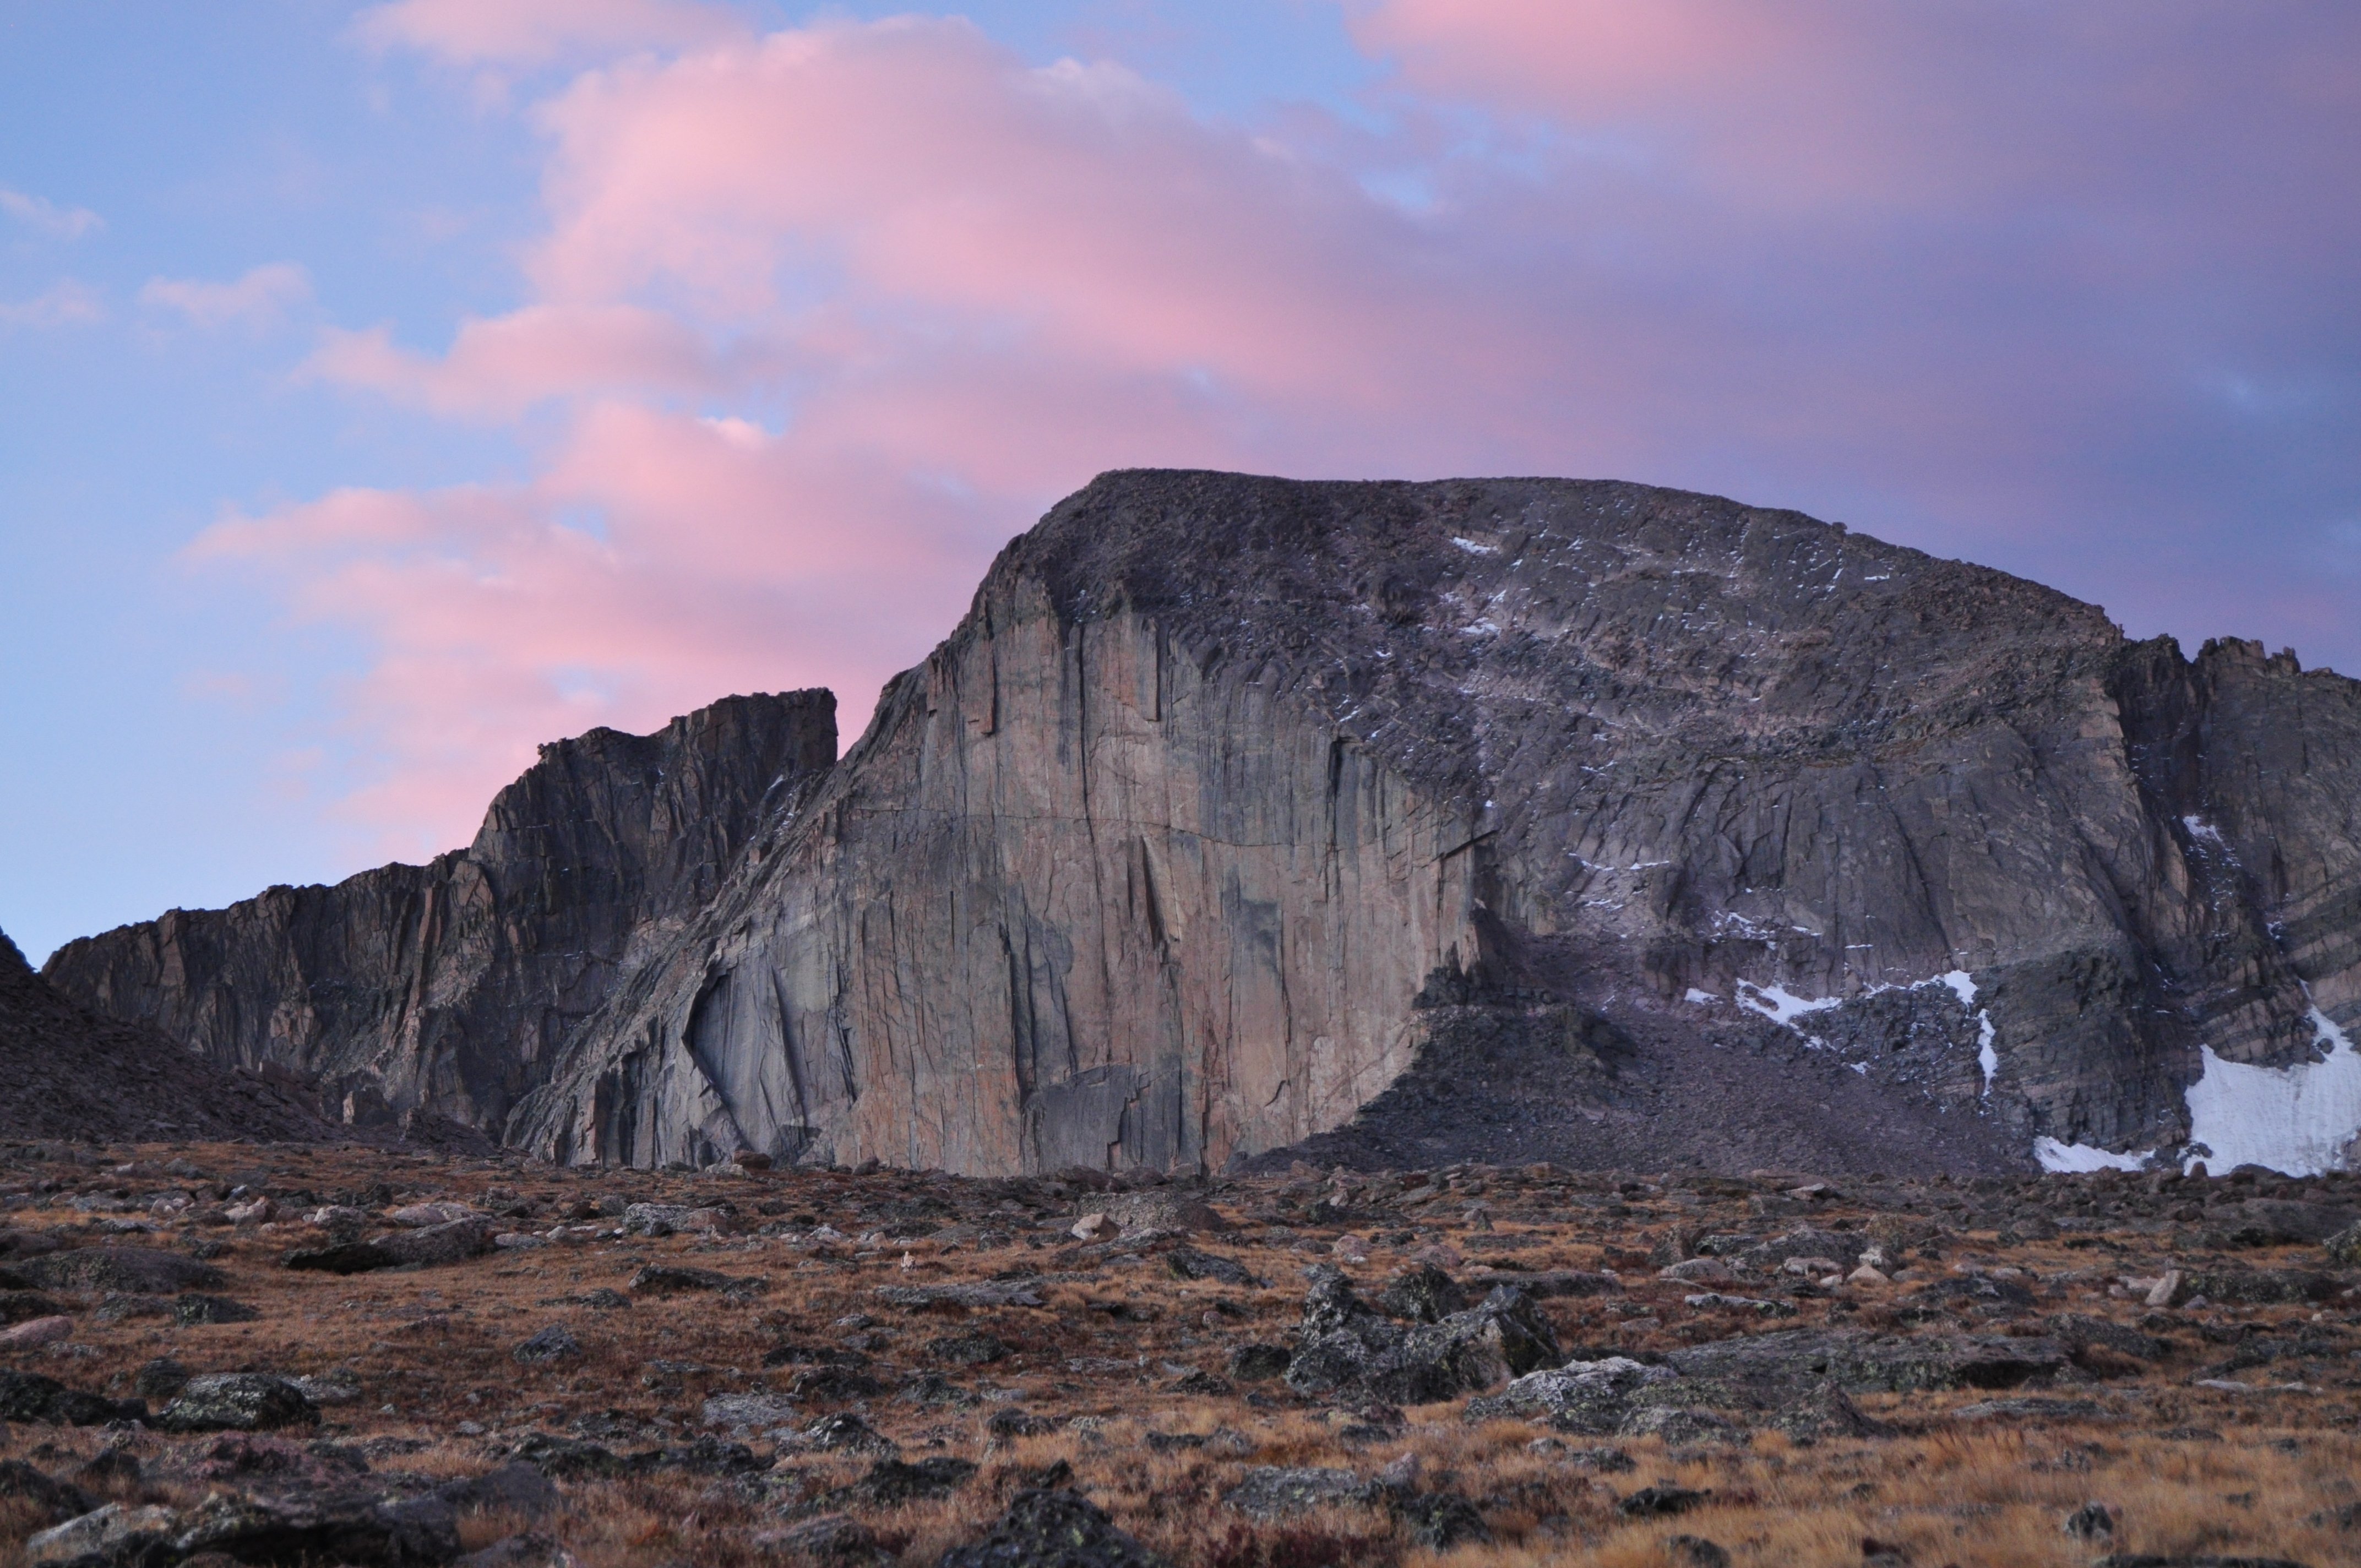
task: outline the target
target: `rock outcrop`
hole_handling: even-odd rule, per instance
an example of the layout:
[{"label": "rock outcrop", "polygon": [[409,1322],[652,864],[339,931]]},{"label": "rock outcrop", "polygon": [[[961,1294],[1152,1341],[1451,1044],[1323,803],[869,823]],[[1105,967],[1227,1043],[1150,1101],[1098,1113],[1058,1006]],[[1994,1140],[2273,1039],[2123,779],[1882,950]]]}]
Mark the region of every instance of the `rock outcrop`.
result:
[{"label": "rock outcrop", "polygon": [[[379,1074],[391,1101],[435,1106],[562,1160],[707,1163],[749,1148],[780,1159],[931,1166],[972,1172],[1283,1158],[1429,1167],[1452,1158],[1912,1171],[2082,1167],[2179,1157],[2314,1170],[2345,1162],[2361,1121],[2361,1058],[2343,1033],[2361,1014],[2361,685],[2245,642],[2129,642],[2099,609],[2003,574],[1896,547],[1796,514],[1626,484],[1545,480],[1320,485],[1191,472],[1105,475],[1003,552],[951,638],[889,687],[860,744],[726,853],[564,1004],[415,1028],[401,964],[323,961],[309,971],[374,1022],[350,1060],[313,1024],[198,1027],[196,988],[168,981],[159,926],[67,949],[52,970],[77,993],[251,1058]],[[288,976],[219,965],[224,1010],[297,994]],[[342,927],[411,952],[415,915]]]},{"label": "rock outcrop", "polygon": [[152,1026],[92,1014],[35,975],[12,940],[0,932],[0,1137],[142,1142],[251,1138],[309,1142],[333,1131],[311,1112],[302,1086],[208,1064]]},{"label": "rock outcrop", "polygon": [[642,738],[604,729],[542,748],[540,760],[495,798],[471,846],[421,866],[390,864],[329,887],[279,887],[223,911],[181,912],[61,947],[44,971],[57,986],[94,1009],[150,1023],[221,1064],[281,1069],[322,1083],[330,1113],[366,1129],[422,1113],[496,1132],[516,1099],[540,1081],[560,1044],[643,953],[661,949],[712,896],[757,822],[790,809],[798,790],[835,762],[834,697],[824,690],[727,698]]}]

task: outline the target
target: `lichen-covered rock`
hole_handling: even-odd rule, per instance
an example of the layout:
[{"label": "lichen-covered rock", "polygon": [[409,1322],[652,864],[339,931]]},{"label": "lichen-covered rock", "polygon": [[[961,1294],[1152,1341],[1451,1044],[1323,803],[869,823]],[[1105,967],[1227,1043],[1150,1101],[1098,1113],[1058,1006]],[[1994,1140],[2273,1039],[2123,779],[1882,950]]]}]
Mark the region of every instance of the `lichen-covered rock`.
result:
[{"label": "lichen-covered rock", "polygon": [[937,1568],[1164,1568],[1163,1562],[1115,1525],[1105,1513],[1079,1494],[1068,1490],[1033,1489],[1019,1492],[990,1530],[975,1541],[946,1551]]},{"label": "lichen-covered rock", "polygon": [[494,1252],[494,1223],[480,1217],[471,1217],[381,1234],[366,1244],[398,1265],[443,1266],[468,1261]]},{"label": "lichen-covered rock", "polygon": [[1246,1468],[1238,1481],[1221,1495],[1224,1505],[1258,1521],[1269,1522],[1321,1508],[1375,1502],[1381,1495],[1379,1486],[1351,1471],[1329,1468],[1259,1465]]},{"label": "lichen-covered rock", "polygon": [[[25,1542],[25,1560],[33,1568],[117,1568],[148,1561],[150,1554],[169,1546],[180,1524],[174,1511],[162,1506],[134,1507],[111,1504],[33,1535]],[[168,1561],[183,1554],[172,1550],[165,1556]]]},{"label": "lichen-covered rock", "polygon": [[1494,1387],[1507,1378],[1562,1358],[1550,1323],[1524,1294],[1508,1287],[1494,1290],[1481,1304],[1430,1322],[1403,1324],[1378,1313],[1360,1299],[1341,1272],[1323,1268],[1307,1296],[1296,1349],[1284,1377],[1300,1393],[1329,1397],[1358,1395],[1395,1404],[1424,1403]]},{"label": "lichen-covered rock", "polygon": [[1562,1431],[1594,1436],[1619,1434],[1650,1392],[1678,1382],[1679,1375],[1668,1366],[1645,1365],[1621,1356],[1592,1361],[1576,1361],[1560,1367],[1532,1371],[1513,1380],[1497,1394],[1469,1400],[1462,1414],[1469,1421],[1510,1418],[1543,1421]]},{"label": "lichen-covered rock", "polygon": [[1795,1329],[1711,1342],[1670,1352],[1666,1363],[1686,1379],[1719,1385],[1731,1396],[1711,1403],[1764,1400],[1783,1405],[1827,1382],[1850,1394],[1962,1388],[2009,1388],[2063,1367],[2068,1356],[2059,1342],[2048,1338],[1880,1333],[1856,1330]]},{"label": "lichen-covered rock", "polygon": [[15,1272],[40,1286],[55,1289],[108,1290],[150,1294],[214,1288],[223,1284],[225,1277],[217,1267],[186,1255],[147,1247],[106,1245],[52,1252],[11,1266]]},{"label": "lichen-covered rock", "polygon": [[290,1380],[263,1374],[217,1374],[192,1376],[157,1417],[154,1424],[163,1431],[181,1433],[225,1431],[266,1431],[286,1427],[316,1425],[319,1416],[317,1407]]}]

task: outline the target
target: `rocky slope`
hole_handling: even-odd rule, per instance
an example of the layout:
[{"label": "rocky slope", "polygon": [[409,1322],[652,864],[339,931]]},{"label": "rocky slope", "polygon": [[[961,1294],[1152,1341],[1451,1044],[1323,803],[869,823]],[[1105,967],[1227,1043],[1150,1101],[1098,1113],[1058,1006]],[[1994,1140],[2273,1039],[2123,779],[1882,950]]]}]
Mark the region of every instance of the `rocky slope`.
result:
[{"label": "rocky slope", "polygon": [[818,691],[728,698],[642,738],[602,729],[543,749],[538,762],[495,798],[472,844],[423,866],[389,865],[329,887],[279,887],[224,911],[182,912],[62,947],[45,968],[55,985],[95,1009],[151,1023],[222,1064],[279,1067],[322,1082],[331,1106],[357,1126],[389,1124],[419,1109],[476,1127],[497,1129],[517,1097],[538,1082],[555,1049],[643,951],[663,947],[712,895],[756,822],[836,760],[833,696]]},{"label": "rocky slope", "polygon": [[307,1106],[302,1087],[267,1080],[256,1074],[225,1070],[201,1060],[153,1028],[93,1014],[59,993],[33,972],[12,940],[0,932],[0,1137],[149,1142],[203,1138],[311,1141],[332,1132]]},{"label": "rocky slope", "polygon": [[[2343,1165],[2361,1120],[2361,1060],[2341,1028],[2361,1016],[2360,685],[2244,643],[2129,643],[2098,609],[1988,569],[1934,559],[1793,513],[1631,485],[1547,480],[1316,485],[1204,473],[1106,475],[1003,553],[953,636],[888,690],[868,733],[836,770],[761,822],[702,908],[649,938],[590,1014],[539,1033],[502,1126],[511,1142],[568,1160],[705,1163],[747,1146],[784,1158],[1002,1172],[1082,1165],[1217,1166],[1301,1145],[1348,1165],[1542,1157],[1592,1166],[1967,1170],[2191,1157],[2307,1170]],[[480,1047],[492,1066],[525,1056],[497,1035]],[[415,1093],[451,1097],[453,1080],[412,1072]]]}]

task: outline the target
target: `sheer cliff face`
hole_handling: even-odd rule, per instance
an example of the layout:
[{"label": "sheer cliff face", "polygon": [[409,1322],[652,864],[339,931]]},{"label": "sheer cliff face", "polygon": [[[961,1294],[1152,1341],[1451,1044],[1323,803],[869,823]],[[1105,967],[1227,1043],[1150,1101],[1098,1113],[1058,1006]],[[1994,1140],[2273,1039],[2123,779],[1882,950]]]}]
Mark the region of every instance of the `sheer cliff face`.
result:
[{"label": "sheer cliff face", "polygon": [[995,573],[962,630],[889,692],[873,730],[829,791],[760,846],[668,968],[591,1029],[574,1069],[520,1113],[513,1135],[566,1158],[700,1161],[748,1146],[784,1158],[884,1161],[971,1171],[1115,1165],[1191,1166],[1281,1145],[1343,1123],[1408,1066],[1414,1046],[1410,1000],[1429,970],[1473,959],[1466,817],[1426,804],[1316,711],[1223,663],[1210,672],[1148,619],[1118,609],[1082,622],[1059,613],[1032,575]]},{"label": "sheer cliff face", "polygon": [[[2128,644],[2098,609],[1999,574],[1899,549],[1800,516],[1639,487],[1553,481],[1314,486],[1211,475],[1119,474],[1102,479],[1009,548],[954,638],[889,693],[872,732],[797,820],[775,828],[675,952],[590,1020],[509,1135],[564,1158],[707,1159],[741,1142],[795,1158],[879,1158],[963,1169],[1227,1158],[1334,1127],[1368,1099],[1455,1148],[1468,1123],[1498,1122],[1495,1151],[1642,1165],[1806,1157],[1820,1166],[1981,1168],[2180,1146],[2191,1133],[2187,1089],[2217,1061],[2326,1070],[2334,1021],[2361,1015],[2355,957],[2356,686],[2230,642],[2188,663],[2168,644]],[[1475,1102],[1403,1069],[1422,1050],[1487,1085]]]},{"label": "sheer cliff face", "polygon": [[[888,689],[868,734],[841,763],[699,844],[655,898],[596,898],[598,944],[537,940],[532,967],[487,933],[577,855],[497,848],[358,879],[332,920],[285,892],[270,917],[180,916],[72,948],[52,968],[81,994],[200,1039],[215,1054],[359,1072],[563,1159],[701,1162],[746,1146],[797,1160],[879,1159],[980,1172],[1087,1165],[1208,1165],[1290,1146],[1358,1162],[1539,1157],[1598,1165],[1985,1169],[2176,1154],[2311,1167],[2343,1160],[2361,1118],[2361,685],[2244,644],[2127,643],[2094,606],[1791,514],[1635,486],[1547,480],[1313,485],[1201,473],[1107,475],[1005,550],[950,640]],[[422,1004],[496,970],[534,1001],[421,1024]],[[584,812],[569,784],[527,816],[557,826]]]},{"label": "sheer cliff face", "polygon": [[516,1098],[542,1080],[556,1047],[615,981],[709,901],[757,821],[835,762],[834,704],[826,691],[729,698],[643,738],[602,729],[543,748],[540,761],[495,799],[473,844],[423,866],[390,865],[329,887],[280,887],[224,911],[182,912],[65,946],[46,967],[52,983],[96,1010],[147,1020],[222,1064],[272,1066],[322,1081],[330,1108],[365,1124],[414,1107],[496,1130]]}]

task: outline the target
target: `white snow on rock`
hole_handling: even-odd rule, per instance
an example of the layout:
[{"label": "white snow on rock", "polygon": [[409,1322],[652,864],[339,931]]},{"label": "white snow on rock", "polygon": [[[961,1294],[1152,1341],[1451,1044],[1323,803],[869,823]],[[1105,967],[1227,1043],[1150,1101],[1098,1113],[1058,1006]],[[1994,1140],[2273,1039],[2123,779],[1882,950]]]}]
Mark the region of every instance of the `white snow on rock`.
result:
[{"label": "white snow on rock", "polygon": [[1763,987],[1741,979],[1736,982],[1736,1001],[1785,1026],[1794,1027],[1795,1019],[1812,1013],[1834,1009],[1843,1004],[1844,998],[1809,999],[1796,996],[1778,985]]},{"label": "white snow on rock", "polygon": [[1718,994],[1695,987],[1689,987],[1686,992],[1685,1001],[1692,1005],[1711,1003],[1719,1000]]},{"label": "white snow on rock", "polygon": [[2311,1013],[2318,1044],[2329,1049],[2325,1060],[2279,1069],[2229,1062],[2202,1047],[2203,1075],[2185,1091],[2193,1135],[2187,1166],[2202,1160],[2213,1172],[2224,1173],[2245,1163],[2306,1177],[2348,1168],[2356,1137],[2361,1137],[2361,1053],[2341,1029],[2315,1006]]},{"label": "white snow on rock", "polygon": [[[1968,970],[1957,970],[1902,986],[1875,984],[1860,993],[1864,997],[1896,989],[1918,989],[1938,985],[1949,989],[1964,1007],[1974,1012],[1979,1030],[1978,1061],[1983,1076],[1983,1094],[1990,1095],[2001,1064],[1996,1048],[1996,1029],[1988,1009],[1975,1008],[1978,989]],[[1795,1020],[1813,1013],[1836,1008],[1855,998],[1801,998],[1776,985],[1765,987],[1742,980],[1736,982],[1737,1002],[1802,1035],[1815,1047],[1825,1047],[1825,1042],[1799,1028]],[[1710,994],[1691,989],[1687,1001],[1711,1000]]]},{"label": "white snow on rock", "polygon": [[2034,1152],[2044,1171],[2054,1173],[2087,1173],[2106,1169],[2138,1171],[2147,1168],[2155,1151],[2116,1153],[2092,1146],[2065,1143],[2054,1137],[2045,1136],[2037,1138]]}]

